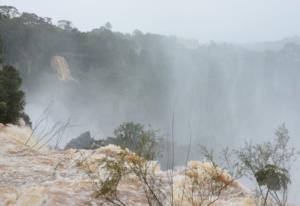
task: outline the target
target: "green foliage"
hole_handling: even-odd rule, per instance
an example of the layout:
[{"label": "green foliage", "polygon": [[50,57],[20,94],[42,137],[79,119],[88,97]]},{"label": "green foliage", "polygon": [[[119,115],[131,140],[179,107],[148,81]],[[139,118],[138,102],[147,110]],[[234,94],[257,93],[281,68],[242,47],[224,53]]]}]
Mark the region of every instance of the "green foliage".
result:
[{"label": "green foliage", "polygon": [[19,15],[19,11],[16,8],[12,6],[7,6],[3,5],[5,6],[0,6],[0,19],[3,18],[11,18],[15,17]]},{"label": "green foliage", "polygon": [[127,122],[122,124],[114,131],[115,137],[113,140],[113,143],[122,147],[123,148],[127,148],[132,151],[136,153],[140,156],[148,160],[150,160],[154,159],[157,153],[156,148],[157,150],[158,141],[156,138],[156,131],[152,130],[153,129],[147,130],[145,130],[143,125],[136,123],[131,122]]},{"label": "green foliage", "polygon": [[121,179],[124,174],[125,170],[124,165],[120,162],[115,161],[111,160],[105,159],[102,166],[104,167],[109,174],[109,177],[102,181],[101,182],[100,184],[101,186],[98,191],[99,195],[104,195],[102,196],[108,195],[112,196],[112,195],[116,194],[118,185]]},{"label": "green foliage", "polygon": [[120,125],[114,132],[115,137],[109,137],[103,140],[96,140],[91,137],[90,132],[86,132],[82,134],[78,137],[70,141],[65,147],[65,149],[73,148],[80,149],[94,149],[111,144],[117,145],[123,148],[127,148],[142,157],[148,160],[152,160],[158,156],[159,150],[159,144],[162,140],[157,138],[157,131],[150,129],[146,131],[142,124],[130,122],[127,122]]},{"label": "green foliage", "polygon": [[118,187],[122,179],[128,177],[128,175],[135,178],[135,182],[141,185],[143,189],[143,193],[141,193],[150,205],[164,206],[163,202],[166,202],[167,194],[163,189],[166,185],[162,181],[160,176],[156,173],[156,169],[157,165],[150,161],[147,161],[143,158],[132,152],[127,150],[122,150],[124,151],[119,152],[111,157],[107,157],[103,159],[98,162],[99,163],[97,172],[91,175],[96,191],[95,192],[95,196],[104,198],[108,202],[112,203],[112,205],[125,206],[127,201],[128,200],[124,201],[123,195],[118,191]]},{"label": "green foliage", "polygon": [[20,90],[21,85],[22,81],[19,75],[19,73],[14,67],[10,66],[4,66],[2,70],[0,72],[0,122],[5,124],[10,123],[16,124],[20,118],[23,114],[24,104],[25,106],[24,96],[24,92]]},{"label": "green foliage", "polygon": [[288,187],[291,182],[289,172],[291,165],[295,161],[298,154],[295,150],[295,148],[289,146],[289,142],[290,138],[288,131],[284,124],[277,128],[275,132],[276,137],[274,141],[270,141],[259,144],[251,145],[253,144],[248,144],[237,152],[237,154],[242,166],[243,173],[251,179],[257,183],[257,187],[258,201],[257,205],[268,205],[268,202],[272,202],[277,204],[281,206],[286,205],[288,193]]},{"label": "green foliage", "polygon": [[294,148],[289,146],[290,137],[287,129],[284,124],[275,130],[275,135],[276,137],[274,141],[269,141],[259,144],[246,144],[241,150],[237,151],[239,159],[240,159],[244,166],[244,169],[246,173],[251,175],[257,171],[264,168],[269,164],[275,165],[279,167],[288,169],[295,160],[297,153]]},{"label": "green foliage", "polygon": [[255,173],[255,177],[257,181],[260,186],[265,186],[269,189],[275,191],[281,190],[282,188],[286,189],[288,186],[288,185],[290,182],[289,174],[287,170],[283,168],[279,168],[278,166],[269,164],[265,166],[265,168],[259,170]]},{"label": "green foliage", "polygon": [[[3,38],[4,50],[4,55],[6,63],[14,65],[22,65],[22,68],[18,68],[24,81],[24,86],[33,93],[36,88],[36,85],[45,82],[40,82],[42,77],[46,74],[53,78],[51,63],[51,58],[56,55],[62,56],[67,60],[75,79],[81,82],[82,87],[76,89],[77,96],[73,95],[78,101],[71,102],[81,102],[82,99],[89,99],[94,97],[100,94],[90,89],[91,84],[96,87],[119,96],[120,98],[129,99],[134,102],[138,99],[143,101],[144,108],[148,111],[152,113],[162,114],[165,110],[163,108],[155,106],[151,101],[154,99],[158,100],[168,96],[168,91],[166,78],[170,77],[169,73],[170,67],[167,63],[168,57],[164,53],[161,41],[163,37],[151,34],[135,37],[132,35],[111,31],[112,25],[109,23],[90,32],[80,32],[73,27],[72,22],[65,20],[59,21],[57,25],[53,24],[50,18],[42,17],[26,12],[16,15],[12,8],[6,8],[1,11],[3,16],[9,16],[0,20],[0,34]],[[126,91],[136,88],[137,84],[141,85],[138,91],[127,93]]]},{"label": "green foliage", "polygon": [[[288,146],[289,138],[288,131],[284,124],[276,130],[276,140],[260,144],[252,145],[248,144],[239,151],[235,151],[229,152],[227,148],[223,151],[221,161],[223,165],[221,167],[215,162],[213,152],[202,146],[201,151],[202,156],[211,163],[211,168],[203,171],[208,174],[208,179],[203,172],[199,173],[199,168],[195,165],[186,168],[185,171],[187,188],[191,188],[191,197],[188,191],[183,192],[189,201],[194,202],[206,203],[210,205],[218,201],[221,195],[236,179],[242,177],[244,174],[253,176],[259,188],[256,205],[266,206],[270,205],[287,206],[288,187],[291,182],[287,165],[292,162],[297,153]],[[101,161],[99,166],[102,170],[106,170],[107,174],[102,180],[100,175],[95,177],[96,193],[99,198],[100,196],[114,205],[127,205],[119,198],[122,196],[118,191],[118,186],[123,177],[129,174],[136,176],[142,185],[149,205],[164,205],[170,199],[172,203],[172,193],[165,194],[161,187],[167,187],[166,183],[162,182],[152,166],[144,158],[125,150],[112,157],[105,158]],[[135,144],[144,130],[142,125],[129,122],[121,125],[115,132],[116,137],[109,140],[119,142],[120,145],[125,144],[127,148],[135,148],[129,143]],[[232,156],[237,153],[240,162]],[[225,175],[229,172],[230,176]]]}]

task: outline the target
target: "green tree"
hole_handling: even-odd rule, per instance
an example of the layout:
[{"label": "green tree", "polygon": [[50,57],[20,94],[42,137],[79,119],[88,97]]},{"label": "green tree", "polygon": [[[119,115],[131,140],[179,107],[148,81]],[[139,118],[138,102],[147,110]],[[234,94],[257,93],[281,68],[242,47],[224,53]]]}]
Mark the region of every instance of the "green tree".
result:
[{"label": "green tree", "polygon": [[122,147],[123,148],[127,148],[132,151],[144,158],[148,160],[153,160],[156,156],[158,152],[157,149],[158,144],[158,140],[156,137],[156,131],[152,130],[153,129],[145,130],[143,125],[138,123],[128,122],[127,122],[122,124],[114,131],[115,137],[116,138],[111,138],[112,142],[113,143]]},{"label": "green tree", "polygon": [[5,6],[0,6],[0,16],[6,17],[9,18],[13,18],[19,15],[20,14],[18,10],[15,7],[11,6],[7,6],[3,5]]},{"label": "green tree", "polygon": [[23,112],[25,103],[24,98],[24,92],[20,90],[22,80],[20,76],[18,71],[12,66],[7,66],[6,64],[0,72],[0,122],[5,124],[9,123],[16,124],[20,118],[24,113]]}]

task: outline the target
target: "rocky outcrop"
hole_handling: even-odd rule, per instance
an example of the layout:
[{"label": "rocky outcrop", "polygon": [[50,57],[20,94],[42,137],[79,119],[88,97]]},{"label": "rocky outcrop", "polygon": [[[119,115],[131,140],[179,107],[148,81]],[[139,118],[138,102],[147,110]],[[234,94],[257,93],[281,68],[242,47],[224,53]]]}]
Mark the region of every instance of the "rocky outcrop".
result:
[{"label": "rocky outcrop", "polygon": [[[13,205],[30,206],[45,205],[49,206],[58,205],[110,205],[99,197],[95,196],[95,186],[91,176],[92,173],[98,172],[102,174],[101,168],[98,167],[99,162],[105,158],[114,159],[116,155],[123,151],[121,148],[111,145],[94,150],[77,150],[73,149],[62,151],[51,150],[47,149],[39,150],[32,149],[32,145],[36,143],[35,139],[32,135],[32,131],[26,127],[20,127],[12,125],[6,126],[0,124],[0,205]],[[143,193],[143,189],[135,178],[130,177],[122,179],[118,188],[121,199],[129,205],[138,206],[148,205]],[[229,188],[215,205],[254,205],[253,201],[249,195],[238,182]],[[183,187],[184,173],[185,172],[179,170],[174,172],[174,189],[175,195],[180,193]],[[188,167],[191,175],[201,175],[200,171],[204,168],[209,168],[209,163],[194,162],[190,162]],[[157,175],[163,178],[167,178],[169,173],[161,170],[157,166],[156,171]],[[191,205],[187,198],[181,205]],[[227,178],[225,174],[224,179]]]},{"label": "rocky outcrop", "polygon": [[91,149],[93,144],[94,144],[95,140],[91,137],[91,135],[89,131],[83,133],[78,137],[73,139],[68,143],[67,144],[64,149]]}]

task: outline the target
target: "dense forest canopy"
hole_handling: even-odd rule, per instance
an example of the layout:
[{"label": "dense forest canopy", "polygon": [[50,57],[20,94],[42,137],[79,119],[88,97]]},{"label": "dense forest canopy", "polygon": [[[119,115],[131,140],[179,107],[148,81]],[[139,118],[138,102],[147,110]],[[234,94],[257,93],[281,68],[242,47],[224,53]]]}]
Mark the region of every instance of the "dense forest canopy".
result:
[{"label": "dense forest canopy", "polygon": [[[80,32],[69,20],[61,20],[56,24],[52,23],[51,18],[43,18],[31,13],[20,13],[16,8],[3,6],[0,10],[0,34],[3,40],[4,62],[13,65],[20,71],[24,82],[24,89],[27,95],[27,111],[34,121],[46,105],[51,105],[52,119],[70,117],[77,126],[69,138],[76,136],[86,130],[92,130],[93,136],[102,137],[110,135],[115,127],[124,121],[134,121],[152,125],[156,128],[161,128],[163,133],[169,133],[172,116],[175,120],[175,134],[179,142],[186,142],[187,134],[192,133],[194,141],[211,143],[215,141],[234,142],[238,144],[243,138],[256,137],[271,134],[266,132],[285,121],[293,131],[300,133],[295,123],[300,120],[299,113],[299,67],[300,47],[298,37],[266,44],[237,45],[213,42],[201,44],[196,41],[142,32],[137,30],[130,34],[125,34],[113,31],[113,27],[110,23],[88,32]],[[60,80],[55,73],[68,68],[68,80]]]}]

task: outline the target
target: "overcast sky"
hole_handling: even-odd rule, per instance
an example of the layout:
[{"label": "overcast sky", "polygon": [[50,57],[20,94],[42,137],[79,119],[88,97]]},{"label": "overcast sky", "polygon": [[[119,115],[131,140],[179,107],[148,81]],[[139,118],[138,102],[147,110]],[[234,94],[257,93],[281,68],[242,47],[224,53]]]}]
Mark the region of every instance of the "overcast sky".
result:
[{"label": "overcast sky", "polygon": [[88,30],[102,26],[107,21],[111,22],[113,26],[113,30],[130,33],[136,29],[146,32],[180,36],[181,37],[197,39],[201,42],[211,41],[209,40],[232,42],[246,42],[270,40],[275,40],[300,34],[300,0],[146,0],[54,0],[0,0],[1,4],[16,6],[21,11],[32,12],[44,17],[51,17],[55,22],[59,19],[67,19],[72,21],[76,27],[82,30]]}]

